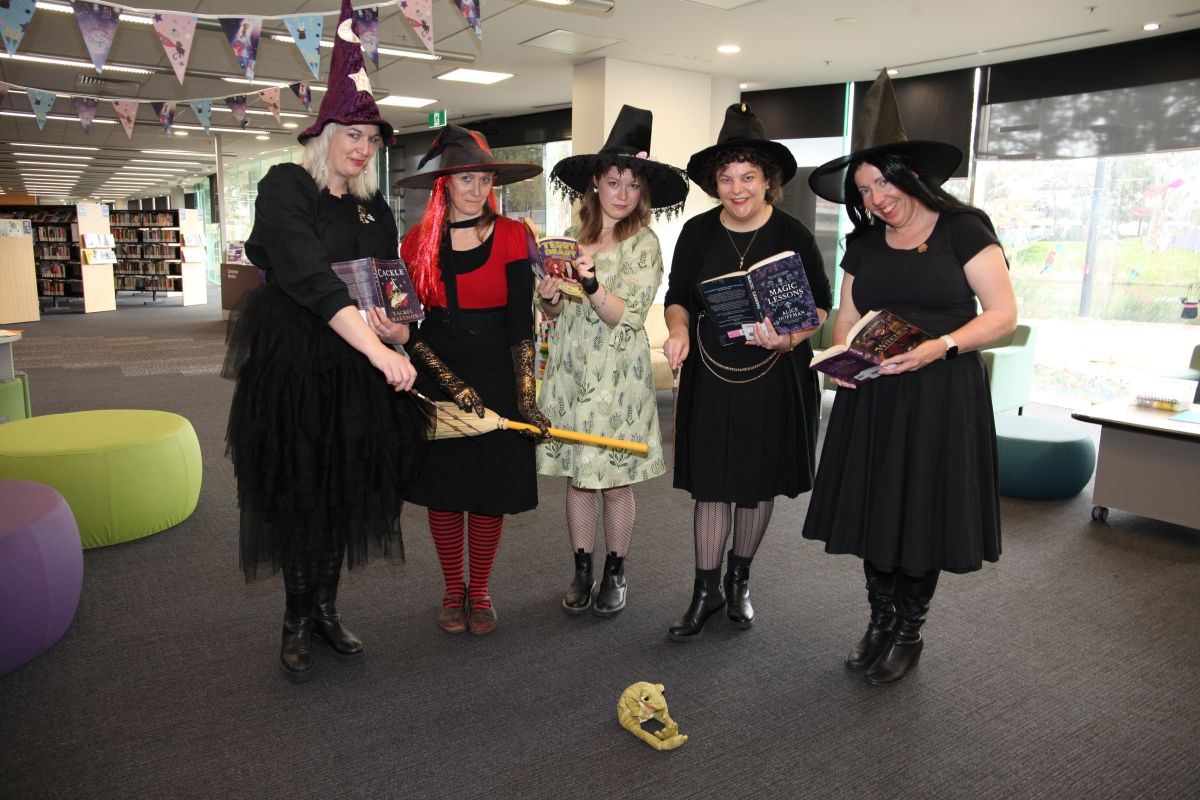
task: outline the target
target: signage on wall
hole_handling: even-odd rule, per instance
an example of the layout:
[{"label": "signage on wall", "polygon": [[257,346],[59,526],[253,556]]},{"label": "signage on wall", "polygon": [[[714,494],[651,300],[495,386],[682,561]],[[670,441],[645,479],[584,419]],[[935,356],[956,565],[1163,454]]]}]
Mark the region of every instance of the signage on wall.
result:
[{"label": "signage on wall", "polygon": [[443,127],[447,124],[447,111],[444,109],[428,112],[428,127],[431,129]]}]

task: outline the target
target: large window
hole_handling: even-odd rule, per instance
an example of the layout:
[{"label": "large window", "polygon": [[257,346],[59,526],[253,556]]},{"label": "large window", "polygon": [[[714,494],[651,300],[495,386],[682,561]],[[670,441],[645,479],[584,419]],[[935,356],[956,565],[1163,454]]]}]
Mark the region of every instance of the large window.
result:
[{"label": "large window", "polygon": [[548,177],[552,169],[561,159],[571,155],[571,140],[544,143],[494,148],[493,155],[498,162],[508,162],[542,164],[544,172],[536,178],[498,187],[496,193],[499,213],[510,218],[531,217],[545,235],[560,235],[572,224],[571,203],[551,190]]}]

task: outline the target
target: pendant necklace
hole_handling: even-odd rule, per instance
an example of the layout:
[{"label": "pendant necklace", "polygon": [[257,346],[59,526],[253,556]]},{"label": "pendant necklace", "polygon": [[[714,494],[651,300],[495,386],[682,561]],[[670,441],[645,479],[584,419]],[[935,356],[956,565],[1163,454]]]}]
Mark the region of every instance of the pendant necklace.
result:
[{"label": "pendant necklace", "polygon": [[734,241],[729,228],[722,223],[722,227],[726,233],[731,245],[737,254],[739,259],[738,267],[738,271],[742,271],[744,267],[744,262],[745,258],[752,246],[762,226],[756,228],[753,235],[744,250],[739,251],[738,247]]}]

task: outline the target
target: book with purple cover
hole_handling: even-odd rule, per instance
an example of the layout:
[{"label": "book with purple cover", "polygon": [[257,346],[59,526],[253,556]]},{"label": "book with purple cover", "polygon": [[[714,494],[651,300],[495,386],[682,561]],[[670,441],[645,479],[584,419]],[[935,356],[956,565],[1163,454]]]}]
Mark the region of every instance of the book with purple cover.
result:
[{"label": "book with purple cover", "polygon": [[864,315],[848,332],[849,345],[833,345],[814,357],[810,364],[812,368],[858,386],[880,376],[879,365],[885,360],[905,352],[932,338],[929,334],[887,310],[873,310]]},{"label": "book with purple cover", "polygon": [[385,309],[390,320],[397,323],[409,323],[423,320],[425,315],[403,261],[399,259],[367,258],[332,263],[333,272],[345,283],[363,318],[372,308],[381,307]]},{"label": "book with purple cover", "polygon": [[784,251],[754,264],[746,270],[729,273],[700,282],[698,289],[707,314],[718,331],[723,345],[753,342],[754,324],[770,319],[777,333],[781,335],[817,327],[821,324],[801,257],[793,251]]},{"label": "book with purple cover", "polygon": [[539,281],[548,275],[563,279],[558,288],[563,294],[576,298],[583,298],[583,290],[579,284],[575,264],[581,254],[577,240],[569,237],[539,237],[535,224],[530,218],[525,218],[527,245],[532,271]]}]

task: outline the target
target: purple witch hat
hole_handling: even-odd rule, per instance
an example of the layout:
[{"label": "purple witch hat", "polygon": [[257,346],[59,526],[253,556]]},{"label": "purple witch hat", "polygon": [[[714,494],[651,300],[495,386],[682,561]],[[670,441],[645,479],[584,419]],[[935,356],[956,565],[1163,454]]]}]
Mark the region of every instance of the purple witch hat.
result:
[{"label": "purple witch hat", "polygon": [[353,13],[350,0],[342,0],[341,14],[334,38],[333,52],[326,91],[319,108],[317,120],[297,137],[300,143],[320,134],[327,123],[334,122],[345,125],[364,124],[378,124],[384,144],[391,143],[394,128],[381,115],[370,88],[370,82],[364,67],[361,49],[357,36],[353,32]]}]

